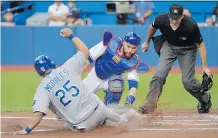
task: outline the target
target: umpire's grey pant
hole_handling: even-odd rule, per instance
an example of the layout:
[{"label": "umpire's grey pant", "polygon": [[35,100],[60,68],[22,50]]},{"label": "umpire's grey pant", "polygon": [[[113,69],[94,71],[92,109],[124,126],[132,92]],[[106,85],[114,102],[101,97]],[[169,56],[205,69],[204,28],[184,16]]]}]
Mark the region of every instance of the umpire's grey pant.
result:
[{"label": "umpire's grey pant", "polygon": [[191,46],[194,48],[190,49],[184,49],[176,47],[171,45],[166,41],[165,41],[160,51],[159,63],[158,64],[156,68],[151,82],[150,83],[150,89],[148,94],[147,95],[147,106],[153,106],[153,109],[149,109],[152,111],[157,106],[157,102],[162,92],[163,85],[164,85],[169,72],[170,71],[175,60],[178,59],[180,67],[181,67],[182,75],[182,82],[184,86],[185,89],[193,96],[201,102],[202,102],[202,95],[200,91],[201,89],[201,84],[195,77],[195,64],[196,60],[197,48],[196,46]]}]

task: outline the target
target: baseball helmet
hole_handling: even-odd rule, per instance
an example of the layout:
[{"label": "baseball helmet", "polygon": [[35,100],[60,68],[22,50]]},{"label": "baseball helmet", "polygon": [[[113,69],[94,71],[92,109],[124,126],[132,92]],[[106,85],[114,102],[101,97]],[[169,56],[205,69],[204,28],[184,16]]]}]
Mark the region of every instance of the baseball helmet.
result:
[{"label": "baseball helmet", "polygon": [[141,41],[141,37],[137,34],[133,32],[128,32],[130,33],[127,33],[124,39],[127,43],[137,46],[139,45]]},{"label": "baseball helmet", "polygon": [[35,69],[40,76],[43,76],[46,71],[50,69],[55,69],[56,67],[55,63],[47,56],[43,55],[38,56],[35,60],[34,65]]}]

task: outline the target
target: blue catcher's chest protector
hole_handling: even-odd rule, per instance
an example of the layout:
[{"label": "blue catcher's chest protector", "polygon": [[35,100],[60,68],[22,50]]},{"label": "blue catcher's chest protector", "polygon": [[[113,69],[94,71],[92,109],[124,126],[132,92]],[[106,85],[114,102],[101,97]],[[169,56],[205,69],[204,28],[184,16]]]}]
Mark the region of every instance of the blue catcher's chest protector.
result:
[{"label": "blue catcher's chest protector", "polygon": [[96,60],[95,66],[95,70],[97,75],[100,79],[107,79],[111,76],[115,74],[121,74],[125,71],[129,70],[133,68],[138,64],[139,60],[137,55],[135,55],[132,57],[128,59],[124,57],[119,56],[117,52],[120,47],[122,44],[122,39],[117,37],[116,38],[112,38],[104,54]]}]

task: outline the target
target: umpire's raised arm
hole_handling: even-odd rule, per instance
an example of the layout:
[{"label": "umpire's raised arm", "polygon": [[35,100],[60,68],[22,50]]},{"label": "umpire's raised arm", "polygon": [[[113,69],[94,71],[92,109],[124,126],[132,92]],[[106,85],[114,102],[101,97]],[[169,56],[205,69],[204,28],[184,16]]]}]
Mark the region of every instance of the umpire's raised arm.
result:
[{"label": "umpire's raised arm", "polygon": [[70,28],[65,28],[61,30],[60,34],[62,37],[69,38],[71,41],[72,39],[72,41],[77,49],[79,51],[83,53],[85,58],[87,59],[89,54],[89,51],[87,47],[79,38],[75,36]]},{"label": "umpire's raised arm", "polygon": [[151,39],[155,33],[157,29],[152,26],[154,25],[150,25],[149,29],[148,30],[148,34],[146,40],[142,45],[142,52],[144,52],[148,50],[149,44]]}]

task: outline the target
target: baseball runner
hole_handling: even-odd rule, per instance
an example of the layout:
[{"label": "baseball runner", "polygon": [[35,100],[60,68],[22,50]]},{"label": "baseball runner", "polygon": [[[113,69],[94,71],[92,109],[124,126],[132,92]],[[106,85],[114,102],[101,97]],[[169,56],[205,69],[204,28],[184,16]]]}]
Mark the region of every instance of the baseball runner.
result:
[{"label": "baseball runner", "polygon": [[121,75],[122,73],[127,72],[128,76],[129,90],[129,94],[126,100],[126,104],[132,104],[135,100],[135,96],[138,85],[139,77],[136,69],[139,64],[139,58],[136,52],[141,40],[140,36],[136,33],[132,32],[127,33],[124,39],[118,37],[114,37],[111,32],[106,31],[103,35],[103,40],[89,50],[89,55],[86,67],[90,64],[94,62],[94,67],[83,81],[84,83],[91,92],[96,93],[97,91],[102,89],[106,91],[104,102],[107,104],[114,104],[118,103],[121,97],[124,90],[124,81]]},{"label": "baseball runner", "polygon": [[125,116],[119,116],[116,112],[111,110],[105,106],[103,102],[91,91],[89,91],[82,81],[80,74],[83,69],[89,53],[88,49],[84,43],[77,37],[75,36],[69,28],[64,28],[66,29],[62,29],[60,35],[65,38],[69,38],[73,43],[78,50],[78,51],[73,57],[66,61],[63,65],[56,69],[55,63],[48,57],[43,55],[39,56],[35,59],[34,66],[38,74],[43,78],[40,83],[36,91],[33,104],[32,106],[33,112],[28,124],[24,129],[18,132],[14,132],[14,134],[29,134],[40,122],[47,112],[48,108],[63,120],[64,120],[68,128],[74,131],[85,131],[93,129],[107,119],[118,124],[127,121]]},{"label": "baseball runner", "polygon": [[[162,92],[163,86],[175,60],[178,59],[182,74],[182,81],[185,89],[193,96],[199,101],[197,108],[199,113],[208,113],[212,105],[211,100],[210,94],[208,90],[212,87],[212,83],[211,72],[207,66],[206,49],[199,28],[193,19],[191,17],[181,14],[183,13],[183,9],[182,5],[176,4],[172,4],[169,9],[169,13],[162,14],[157,16],[148,31],[147,39],[142,46],[142,50],[145,51],[148,49],[149,43],[156,30],[160,29],[162,36],[154,37],[153,39],[155,48],[160,57],[159,58],[159,63],[156,68],[154,75],[150,83],[150,89],[148,94],[146,98],[147,100],[145,104],[140,107],[140,111],[143,113],[153,112],[157,106],[157,102]],[[204,74],[204,80],[202,84],[194,77],[195,73],[195,66],[197,50],[199,50],[200,55],[202,63],[202,71]],[[205,83],[207,88],[205,90]]]}]

